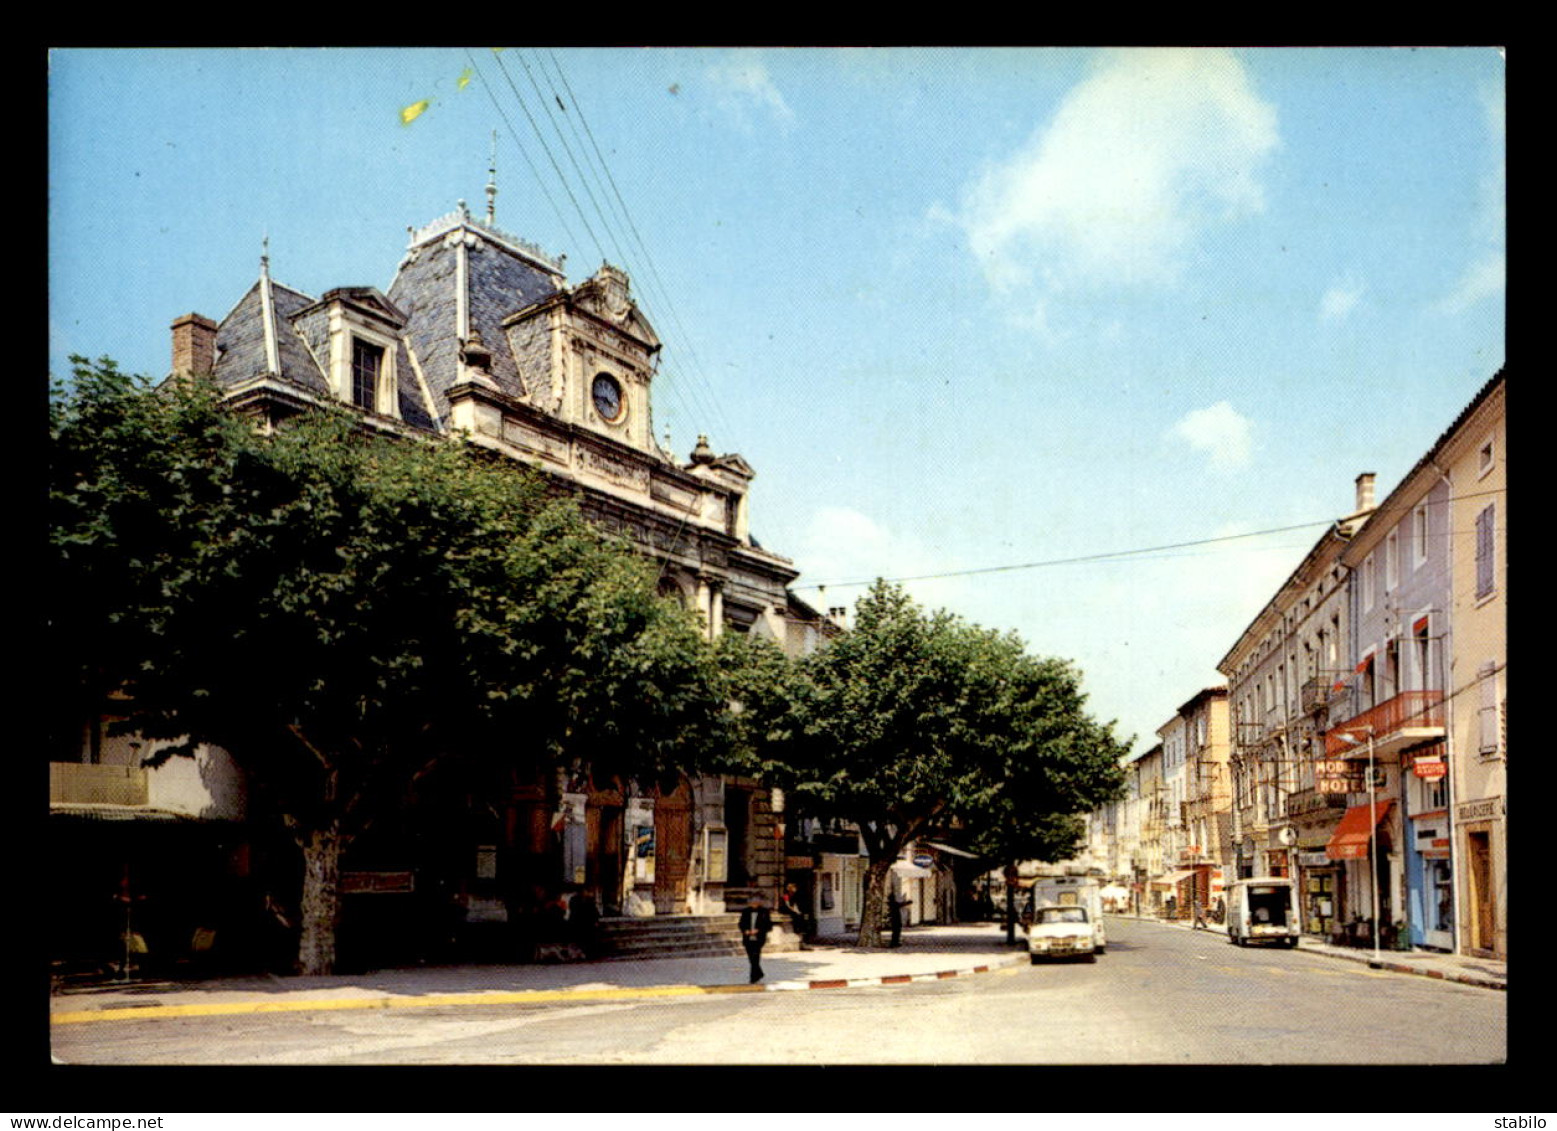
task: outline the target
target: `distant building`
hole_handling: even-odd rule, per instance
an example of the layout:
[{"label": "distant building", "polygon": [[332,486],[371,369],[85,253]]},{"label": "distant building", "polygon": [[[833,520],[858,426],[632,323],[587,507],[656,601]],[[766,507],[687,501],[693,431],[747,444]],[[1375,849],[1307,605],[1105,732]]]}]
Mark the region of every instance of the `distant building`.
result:
[{"label": "distant building", "polygon": [[1288,876],[1299,881],[1303,932],[1327,939],[1346,923],[1345,865],[1328,852],[1345,814],[1347,781],[1322,773],[1323,749],[1320,739],[1334,696],[1348,674],[1352,617],[1342,553],[1374,510],[1374,475],[1366,473],[1356,477],[1354,511],[1325,531],[1217,666],[1229,680],[1232,794],[1232,868],[1235,877]]}]

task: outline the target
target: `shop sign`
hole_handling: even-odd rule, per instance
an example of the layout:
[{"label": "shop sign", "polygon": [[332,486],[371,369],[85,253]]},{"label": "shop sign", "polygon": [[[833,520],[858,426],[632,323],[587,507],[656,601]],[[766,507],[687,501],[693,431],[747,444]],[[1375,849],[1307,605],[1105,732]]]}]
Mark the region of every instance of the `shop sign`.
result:
[{"label": "shop sign", "polygon": [[1447,766],[1440,756],[1429,758],[1419,758],[1412,763],[1412,771],[1418,778],[1429,781],[1435,781],[1445,777]]},{"label": "shop sign", "polygon": [[913,856],[913,863],[916,867],[928,869],[934,865],[934,859],[929,853],[920,853]]},{"label": "shop sign", "polygon": [[345,894],[384,893],[401,894],[412,893],[414,886],[414,873],[410,871],[353,871],[340,873],[340,891]]},{"label": "shop sign", "polygon": [[1328,866],[1331,862],[1327,854],[1323,852],[1299,852],[1297,856],[1297,862],[1299,866],[1311,868]]},{"label": "shop sign", "polygon": [[1501,814],[1501,798],[1494,797],[1461,803],[1456,810],[1456,821],[1465,822],[1495,818]]}]

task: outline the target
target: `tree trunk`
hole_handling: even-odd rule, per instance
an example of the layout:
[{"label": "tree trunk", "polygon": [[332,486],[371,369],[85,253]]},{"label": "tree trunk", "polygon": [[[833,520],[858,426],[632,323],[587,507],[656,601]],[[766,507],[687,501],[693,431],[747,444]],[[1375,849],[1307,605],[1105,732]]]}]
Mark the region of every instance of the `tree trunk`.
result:
[{"label": "tree trunk", "polygon": [[304,975],[333,974],[336,960],[336,937],[341,907],[339,876],[341,841],[339,820],[332,820],[323,828],[311,830],[298,837],[304,860],[304,872],[300,910],[300,933],[297,972]]},{"label": "tree trunk", "polygon": [[882,934],[887,912],[886,899],[889,893],[890,870],[896,856],[880,859],[872,858],[867,868],[865,888],[861,911],[861,923],[857,944],[862,947],[881,947],[885,945]]}]

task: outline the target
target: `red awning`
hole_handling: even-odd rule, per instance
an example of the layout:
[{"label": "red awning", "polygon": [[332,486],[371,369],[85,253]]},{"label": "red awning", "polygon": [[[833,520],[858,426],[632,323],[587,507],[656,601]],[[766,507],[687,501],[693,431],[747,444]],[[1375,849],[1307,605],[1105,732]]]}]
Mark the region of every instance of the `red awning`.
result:
[{"label": "red awning", "polygon": [[1375,806],[1366,804],[1349,808],[1342,818],[1328,844],[1326,851],[1331,860],[1367,857],[1370,837],[1374,823],[1374,811],[1379,824],[1385,821],[1393,804],[1393,799],[1378,800]]}]

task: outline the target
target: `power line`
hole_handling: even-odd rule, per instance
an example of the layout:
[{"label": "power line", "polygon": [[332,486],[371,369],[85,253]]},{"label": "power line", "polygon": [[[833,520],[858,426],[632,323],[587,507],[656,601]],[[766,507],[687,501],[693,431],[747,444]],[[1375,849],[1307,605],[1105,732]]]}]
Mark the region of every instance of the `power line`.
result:
[{"label": "power line", "polygon": [[[941,579],[1128,558],[1290,532],[1335,524],[1336,519],[1325,519],[1265,530],[1169,544],[1064,558],[922,575],[881,578],[895,583]],[[877,577],[867,579],[834,581],[791,586],[795,590],[838,588],[873,584]],[[1507,493],[1505,488],[1499,488],[1451,496],[1448,500],[1423,501],[1429,504],[1450,504],[1464,500]],[[1447,531],[1448,536],[1472,536],[1474,531]]]},{"label": "power line", "polygon": [[[653,284],[675,327],[680,349],[685,351],[693,366],[692,383],[708,386],[710,403],[720,424],[728,428],[732,426],[720,402],[712,393],[712,388],[691,337],[682,324],[678,312],[638,229],[584,113],[582,105],[573,91],[554,52],[547,52],[578,119],[602,169],[632,240],[647,267]],[[699,391],[694,387],[694,396]]]},{"label": "power line", "polygon": [[[1335,520],[1327,519],[1289,526],[1242,534],[1134,549],[1099,553],[1068,558],[987,567],[933,574],[900,577],[884,579],[895,582],[933,580],[1115,559],[1282,533],[1333,524]],[[852,581],[832,581],[792,587],[798,589],[825,588],[831,586],[841,587],[872,584],[876,578]]]},{"label": "power line", "polygon": [[[623,248],[624,242],[600,202],[603,196],[609,204],[611,197],[605,193],[603,185],[599,194],[590,186],[591,177],[598,183],[600,178],[589,158],[589,153],[572,122],[574,115],[583,121],[582,109],[561,71],[560,64],[553,60],[568,96],[566,104],[537,56],[535,71],[525,60],[522,54],[516,53],[547,118],[593,209],[596,220],[616,251],[617,256],[624,266],[630,266]],[[599,237],[569,179],[540,128],[536,116],[532,114],[526,99],[520,92],[500,56],[495,56],[512,96],[518,103],[534,135],[545,153],[552,168],[601,257],[605,259],[605,250]],[[680,408],[690,416],[714,416],[728,426],[728,418],[717,400],[711,398],[706,401],[696,395],[700,392],[696,379],[686,384],[686,391],[693,394],[696,405],[689,405],[682,393],[682,382],[674,381],[669,383],[670,394]],[[657,285],[659,281],[658,272],[627,212],[625,203],[610,174],[609,167],[590,131],[591,144],[620,206],[628,228],[636,240],[637,246],[648,268],[649,276]],[[536,76],[537,69],[551,88],[551,101],[555,102],[584,156],[588,169],[582,166],[557,119]],[[667,295],[664,301],[681,334],[686,335]],[[496,98],[488,83],[488,93],[496,105]],[[537,171],[531,162],[532,173]],[[569,114],[569,106],[573,108],[573,114]],[[692,352],[689,344],[686,351]]]},{"label": "power line", "polygon": [[585,228],[590,240],[595,246],[597,254],[604,261],[606,253],[569,183],[531,113],[527,104],[514,82],[500,56],[494,52],[494,58],[512,94],[530,125],[531,131],[539,142],[557,177]]},{"label": "power line", "polygon": [[506,113],[498,101],[491,85],[486,79],[470,51],[466,50],[465,54],[493,105],[515,145],[524,159],[545,198],[555,214],[568,240],[575,245],[579,242],[570,229],[562,211],[548,190],[544,179],[520,141]]}]

